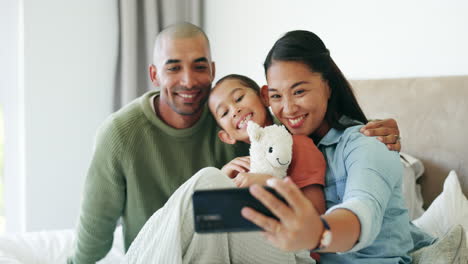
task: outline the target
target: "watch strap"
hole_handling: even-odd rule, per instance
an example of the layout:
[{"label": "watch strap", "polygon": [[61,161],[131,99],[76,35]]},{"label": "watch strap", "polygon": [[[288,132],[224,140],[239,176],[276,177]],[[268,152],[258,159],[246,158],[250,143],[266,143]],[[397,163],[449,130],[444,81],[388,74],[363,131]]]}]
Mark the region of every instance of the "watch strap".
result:
[{"label": "watch strap", "polygon": [[326,220],[321,216],[320,215],[320,219],[324,227],[324,229],[320,238],[320,240],[318,246],[314,249],[312,250],[313,252],[327,248],[331,243],[332,239],[332,235],[330,226]]}]

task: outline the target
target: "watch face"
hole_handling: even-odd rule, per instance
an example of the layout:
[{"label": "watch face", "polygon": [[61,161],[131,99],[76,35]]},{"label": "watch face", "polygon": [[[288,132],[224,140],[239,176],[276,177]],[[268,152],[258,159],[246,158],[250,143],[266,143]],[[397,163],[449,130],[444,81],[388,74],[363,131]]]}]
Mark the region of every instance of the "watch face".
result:
[{"label": "watch face", "polygon": [[327,247],[331,244],[332,238],[332,234],[329,230],[325,230],[323,234],[322,235],[321,244],[321,248],[323,248]]}]

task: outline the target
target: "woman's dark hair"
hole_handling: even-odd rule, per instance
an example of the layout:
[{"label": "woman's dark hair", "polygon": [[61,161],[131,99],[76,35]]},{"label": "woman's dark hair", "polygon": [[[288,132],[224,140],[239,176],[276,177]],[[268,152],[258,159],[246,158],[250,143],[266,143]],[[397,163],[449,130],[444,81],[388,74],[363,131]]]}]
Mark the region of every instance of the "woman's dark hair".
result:
[{"label": "woman's dark hair", "polygon": [[253,89],[257,94],[257,95],[260,94],[260,88],[256,82],[250,78],[246,76],[237,74],[230,74],[223,77],[216,82],[215,87],[227,80],[237,80],[244,85],[248,87]]},{"label": "woman's dark hair", "polygon": [[320,73],[325,81],[327,81],[331,90],[331,94],[325,116],[325,120],[333,128],[342,130],[353,124],[342,124],[338,121],[344,114],[352,119],[363,123],[367,123],[367,118],[360,107],[352,90],[351,86],[333,60],[323,42],[317,35],[311,32],[303,30],[297,30],[288,32],[276,42],[269,52],[264,63],[265,75],[271,65],[276,61],[293,61],[302,63],[309,67],[312,72]]}]

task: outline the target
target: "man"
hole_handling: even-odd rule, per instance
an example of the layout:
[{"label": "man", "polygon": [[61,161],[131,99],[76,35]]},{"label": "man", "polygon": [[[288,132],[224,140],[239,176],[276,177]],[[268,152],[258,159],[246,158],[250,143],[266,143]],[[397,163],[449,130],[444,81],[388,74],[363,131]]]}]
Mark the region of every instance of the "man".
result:
[{"label": "man", "polygon": [[[162,206],[177,188],[201,168],[212,166],[220,168],[235,157],[248,154],[248,149],[243,146],[232,146],[221,142],[217,137],[218,129],[205,104],[208,97],[215,74],[215,65],[211,57],[209,41],[205,34],[200,28],[188,23],[181,23],[170,26],[158,34],[155,42],[153,64],[149,68],[150,77],[154,86],[161,90],[148,92],[109,117],[100,128],[97,135],[95,150],[86,181],[77,233],[77,238],[74,255],[67,262],[72,263],[94,263],[105,256],[112,246],[114,232],[118,218],[122,218],[125,251],[126,251],[149,217]],[[369,134],[398,135],[398,129],[394,120],[387,120],[382,123],[370,124]],[[395,143],[391,135],[382,139]],[[390,131],[380,129],[386,126]],[[399,148],[399,142],[392,146]]]}]

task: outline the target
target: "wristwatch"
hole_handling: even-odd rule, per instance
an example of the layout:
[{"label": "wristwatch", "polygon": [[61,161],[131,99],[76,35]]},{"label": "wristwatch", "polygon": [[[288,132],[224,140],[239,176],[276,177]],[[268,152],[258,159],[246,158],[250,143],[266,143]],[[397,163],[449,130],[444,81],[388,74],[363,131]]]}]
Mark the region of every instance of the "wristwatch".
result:
[{"label": "wristwatch", "polygon": [[327,248],[331,243],[332,241],[332,234],[331,229],[327,221],[321,216],[320,215],[320,219],[322,222],[324,227],[324,231],[322,233],[318,246],[314,249],[312,250],[313,252]]}]

